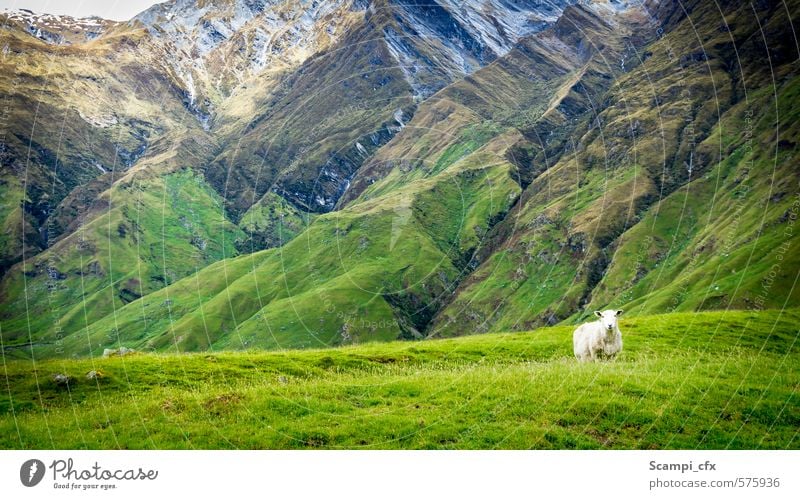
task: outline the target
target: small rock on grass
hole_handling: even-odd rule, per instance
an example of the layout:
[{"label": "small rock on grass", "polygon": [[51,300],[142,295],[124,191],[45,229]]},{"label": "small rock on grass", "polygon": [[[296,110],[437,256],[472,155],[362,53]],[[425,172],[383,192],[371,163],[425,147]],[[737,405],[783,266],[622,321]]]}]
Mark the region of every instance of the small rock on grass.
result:
[{"label": "small rock on grass", "polygon": [[118,349],[111,349],[105,348],[101,357],[105,358],[113,356],[122,356],[134,353],[137,351],[133,349],[126,347],[121,347]]}]

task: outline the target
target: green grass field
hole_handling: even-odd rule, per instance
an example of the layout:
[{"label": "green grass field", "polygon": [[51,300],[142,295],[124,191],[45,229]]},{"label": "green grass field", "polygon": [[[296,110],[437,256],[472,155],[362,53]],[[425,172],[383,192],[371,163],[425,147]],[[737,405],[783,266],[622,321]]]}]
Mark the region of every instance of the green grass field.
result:
[{"label": "green grass field", "polygon": [[[4,359],[0,384],[0,448],[180,448],[420,448],[424,449],[699,448],[800,448],[800,345],[800,308],[782,311],[681,313],[625,318],[620,322],[626,347],[617,361],[579,365],[571,355],[571,325],[510,334],[492,334],[418,342],[375,343],[322,350],[165,355],[141,354],[104,359],[28,361]],[[60,372],[71,377],[69,385],[57,385],[52,377]],[[85,378],[92,369],[102,373],[96,381]]]}]

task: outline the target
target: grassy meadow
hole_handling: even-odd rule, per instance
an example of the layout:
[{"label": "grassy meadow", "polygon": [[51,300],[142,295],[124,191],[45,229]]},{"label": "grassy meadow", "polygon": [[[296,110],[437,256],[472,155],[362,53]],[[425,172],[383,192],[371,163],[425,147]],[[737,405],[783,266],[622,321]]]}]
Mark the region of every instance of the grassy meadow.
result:
[{"label": "grassy meadow", "polygon": [[[797,343],[800,320],[800,309],[755,312],[737,311],[668,314],[621,318],[625,350],[615,361],[581,365],[572,358],[571,325],[517,333],[495,333],[421,342],[369,343],[332,349],[179,354],[135,354],[123,357],[39,361],[3,359],[0,394],[0,448],[180,449],[231,448],[545,449],[800,448],[800,350]],[[71,377],[67,385],[54,382],[56,373]],[[86,379],[89,371],[98,371],[97,379]]]}]

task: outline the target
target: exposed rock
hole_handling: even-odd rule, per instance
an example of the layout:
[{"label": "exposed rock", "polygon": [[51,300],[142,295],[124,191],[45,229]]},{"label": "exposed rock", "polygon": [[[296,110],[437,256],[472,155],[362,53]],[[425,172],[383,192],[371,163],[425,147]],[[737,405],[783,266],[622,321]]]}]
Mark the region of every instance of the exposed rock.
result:
[{"label": "exposed rock", "polygon": [[349,323],[346,322],[341,326],[340,333],[343,343],[348,343],[352,342],[351,327]]},{"label": "exposed rock", "polygon": [[113,356],[123,356],[131,354],[137,352],[134,349],[126,347],[121,347],[118,349],[107,349],[109,348],[104,349],[102,356],[106,358]]}]

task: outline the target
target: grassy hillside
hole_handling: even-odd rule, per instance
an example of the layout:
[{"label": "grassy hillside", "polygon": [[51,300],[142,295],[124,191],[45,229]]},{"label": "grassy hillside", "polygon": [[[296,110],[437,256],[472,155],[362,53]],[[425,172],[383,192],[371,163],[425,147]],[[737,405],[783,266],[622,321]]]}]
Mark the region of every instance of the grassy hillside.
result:
[{"label": "grassy hillside", "polygon": [[418,337],[438,300],[447,295],[463,270],[457,263],[467,261],[470,250],[478,243],[480,227],[486,227],[489,220],[508,210],[519,189],[509,174],[512,165],[502,159],[502,149],[483,149],[422,184],[337,212],[318,216],[304,232],[281,247],[219,262],[93,321],[84,323],[78,333],[66,334],[60,341],[52,333],[35,346],[37,355],[99,354],[105,348],[123,345],[141,350],[178,351],[221,349],[320,347],[377,340]]},{"label": "grassy hillside", "polygon": [[[30,342],[54,354],[75,352],[61,347],[62,340],[89,326],[107,341],[139,341],[146,333],[161,349],[172,343],[165,338],[201,335],[213,324],[215,338],[185,342],[196,349],[214,342],[253,317],[246,330],[259,338],[223,338],[227,344],[272,346],[288,341],[295,345],[318,345],[334,342],[348,316],[369,309],[358,319],[387,324],[380,337],[396,339],[401,328],[381,296],[369,304],[369,296],[405,290],[401,275],[412,262],[412,242],[446,225],[468,234],[457,253],[474,244],[473,226],[484,228],[508,207],[515,187],[501,152],[480,168],[494,168],[485,181],[497,180],[498,186],[480,185],[481,178],[440,177],[448,186],[448,205],[423,222],[425,233],[415,234],[418,225],[402,223],[393,231],[391,206],[380,213],[347,213],[340,220],[372,218],[364,226],[389,228],[371,235],[371,258],[352,288],[348,269],[332,264],[340,257],[330,244],[329,229],[340,235],[338,217],[330,217],[305,234],[304,241],[273,255],[260,289],[242,285],[238,290],[217,290],[219,306],[210,312],[187,306],[185,297],[177,296],[178,307],[162,306],[167,317],[182,322],[165,335],[164,321],[152,320],[146,303],[137,303],[136,314],[118,312],[123,306],[193,273],[221,258],[282,245],[304,231],[315,216],[297,207],[325,202],[312,210],[328,211],[357,167],[397,131],[413,109],[410,89],[380,33],[397,25],[389,10],[380,10],[367,21],[361,11],[346,14],[354,23],[338,46],[318,45],[322,52],[281,77],[276,82],[259,77],[250,82],[263,99],[249,108],[235,91],[221,108],[226,111],[204,129],[191,113],[198,109],[181,99],[179,90],[156,87],[163,105],[151,101],[151,87],[137,93],[139,81],[104,81],[101,67],[76,61],[83,50],[93,49],[85,59],[132,38],[142,43],[137,58],[157,72],[167,60],[158,40],[150,40],[142,30],[123,31],[88,46],[67,48],[51,47],[23,33],[10,31],[3,36],[15,42],[10,56],[0,61],[9,69],[0,80],[0,93],[14,94],[11,75],[19,73],[15,84],[36,96],[35,85],[22,77],[48,74],[68,82],[67,71],[93,82],[85,94],[42,93],[43,102],[67,100],[93,119],[78,121],[98,133],[118,135],[118,150],[103,142],[110,155],[78,147],[89,171],[101,176],[90,183],[88,174],[63,188],[56,199],[44,179],[27,177],[25,134],[43,143],[51,171],[58,171],[59,130],[35,128],[30,104],[9,103],[8,108],[27,117],[10,116],[22,144],[7,156],[18,163],[15,175],[0,175],[0,191],[6,201],[0,207],[0,273],[21,257],[23,236],[37,238],[37,228],[46,222],[50,239],[33,250],[28,242],[25,263],[12,268],[0,285],[0,320],[4,342],[14,348]],[[297,322],[293,310],[315,309],[320,295],[341,291],[339,317],[317,331]],[[311,294],[309,281],[294,283],[284,292],[280,276],[285,260],[294,262],[289,274],[307,274],[311,257],[327,262],[314,282],[341,281]],[[33,224],[19,207],[39,202],[26,199],[24,180],[48,190],[51,199],[41,211],[43,219]],[[127,122],[148,123],[154,111],[162,120],[159,130],[144,130],[129,163],[115,163],[129,148]],[[402,232],[409,238],[404,258],[394,260],[398,275],[385,279],[376,270]],[[270,338],[254,313],[269,305],[277,316],[267,314],[278,330],[290,330],[282,342]],[[213,282],[201,295],[213,297],[218,284],[228,284],[227,277],[204,273]],[[231,294],[245,297],[235,311],[222,300]],[[463,73],[438,73],[437,89]],[[469,202],[480,200],[474,208],[460,200],[462,185],[472,190]],[[356,231],[342,246],[360,248],[362,234]],[[115,102],[100,90],[128,96],[129,102]],[[306,293],[292,302],[269,303],[273,297],[289,298]],[[442,271],[455,281],[457,272],[452,263]],[[425,274],[433,274],[439,257],[430,259]],[[51,129],[58,121],[49,110],[45,122]],[[448,254],[449,248],[427,247],[420,250]],[[115,62],[127,68],[129,49]],[[283,187],[273,186],[277,175],[285,175]],[[74,161],[65,161],[66,173],[74,173]],[[343,341],[360,336],[345,330]],[[439,295],[447,283],[431,285]],[[36,52],[36,58],[24,59],[24,51]],[[122,109],[138,117],[123,120]],[[96,165],[115,171],[101,175]],[[406,206],[413,201],[414,195],[402,198]],[[161,76],[152,84],[170,84]],[[430,298],[420,298],[417,306],[425,306]],[[432,181],[417,190],[432,190]],[[14,257],[5,263],[3,250]],[[158,305],[172,302],[167,298],[159,298]]]},{"label": "grassy hillside", "polygon": [[0,45],[4,46],[0,59],[0,157],[3,167],[0,173],[0,198],[4,199],[0,212],[0,276],[22,258],[23,247],[26,259],[43,250],[66,231],[68,225],[87,213],[93,205],[94,195],[65,211],[58,206],[69,193],[95,179],[104,178],[107,187],[110,182],[108,172],[119,172],[128,168],[147,151],[152,141],[163,134],[165,130],[178,128],[189,131],[200,126],[182,104],[178,93],[154,66],[140,30],[117,28],[118,32],[97,40],[73,46],[50,45],[36,38],[9,20],[7,13],[0,13]]},{"label": "grassy hillside", "polygon": [[[0,283],[0,325],[6,356],[96,356],[106,348],[124,346],[152,352],[303,348],[517,330],[579,321],[594,309],[612,305],[639,314],[717,309],[765,309],[795,305],[800,299],[795,222],[800,201],[796,167],[798,135],[796,45],[786,42],[791,31],[786,10],[764,2],[753,7],[724,2],[720,7],[693,0],[684,9],[667,1],[655,13],[638,4],[616,11],[603,2],[571,5],[555,23],[518,41],[511,50],[463,78],[447,69],[428,98],[413,97],[414,81],[430,83],[433,73],[415,80],[394,63],[388,35],[400,22],[391,10],[369,14],[327,52],[304,61],[292,75],[259,89],[260,101],[202,129],[194,116],[192,128],[165,131],[127,171],[102,176],[70,191],[54,215],[64,232],[47,250],[16,265]],[[37,227],[21,225],[19,204],[9,201],[0,207],[6,230],[0,241],[10,247]],[[0,187],[13,196],[26,195],[20,180],[12,177]]]},{"label": "grassy hillside", "polygon": [[[143,167],[97,197],[102,206],[89,221],[42,253],[19,265],[0,285],[0,319],[3,329],[3,340],[6,345],[33,344],[50,345],[54,352],[63,352],[60,345],[61,339],[114,312],[126,304],[195,272],[213,262],[237,254],[233,243],[244,234],[225,218],[221,200],[200,176],[184,169],[156,176]],[[162,168],[169,159],[157,156]]]},{"label": "grassy hillside", "polygon": [[224,257],[235,256],[234,241],[245,235],[224,217],[221,198],[192,168],[199,168],[216,144],[184,103],[182,92],[162,71],[156,44],[140,27],[111,23],[115,27],[98,39],[72,45],[54,45],[43,42],[1,14],[0,44],[5,47],[0,58],[0,98],[4,104],[0,121],[0,226],[0,319],[6,344],[52,342],[136,299]]},{"label": "grassy hillside", "polygon": [[[693,2],[689,17],[643,49],[625,54],[629,70],[619,76],[605,95],[591,97],[592,109],[581,117],[560,157],[552,158],[537,126],[529,143],[511,150],[514,162],[535,172],[515,209],[497,226],[484,245],[494,250],[457,290],[455,299],[435,318],[429,332],[440,336],[459,335],[472,328],[481,331],[521,330],[578,318],[611,304],[651,313],[726,308],[774,308],[798,302],[800,291],[793,285],[800,268],[793,218],[798,206],[796,97],[800,83],[796,71],[797,49],[787,44],[792,28],[785,11],[765,4],[754,18],[740,5],[724,4],[726,15],[738,21],[727,31],[718,30],[720,11],[712,4]],[[773,54],[769,67],[758,68],[767,52]],[[765,39],[757,36],[766,25]]]},{"label": "grassy hillside", "polygon": [[[800,405],[797,398],[800,375],[799,309],[781,311],[681,313],[624,318],[621,322],[626,349],[615,362],[578,364],[571,354],[571,327],[561,326],[522,333],[485,335],[420,342],[394,342],[320,350],[172,355],[135,355],[104,359],[29,361],[4,359],[0,403],[0,448],[418,448],[441,449],[498,448],[749,448],[800,448]],[[53,381],[54,374],[67,374],[71,382],[60,386]],[[98,379],[86,379],[88,371],[98,371]]]},{"label": "grassy hillside", "polygon": [[[701,151],[715,151],[721,141],[724,148],[721,161],[663,200],[619,239],[611,266],[594,291],[590,307],[625,302],[630,310],[652,311],[697,310],[728,307],[741,308],[773,308],[800,302],[800,289],[796,285],[800,260],[800,240],[794,232],[792,218],[800,206],[800,192],[796,170],[796,150],[792,147],[771,146],[777,129],[784,144],[796,144],[800,138],[797,110],[792,107],[800,95],[800,78],[795,77],[779,87],[750,93],[749,100],[732,108],[711,133],[714,138],[700,144]],[[754,108],[770,109],[765,113],[752,113]]]}]

